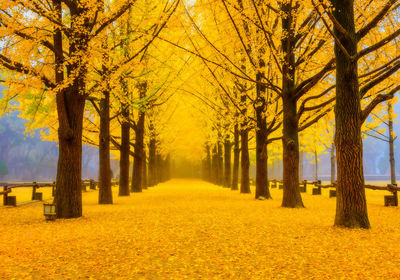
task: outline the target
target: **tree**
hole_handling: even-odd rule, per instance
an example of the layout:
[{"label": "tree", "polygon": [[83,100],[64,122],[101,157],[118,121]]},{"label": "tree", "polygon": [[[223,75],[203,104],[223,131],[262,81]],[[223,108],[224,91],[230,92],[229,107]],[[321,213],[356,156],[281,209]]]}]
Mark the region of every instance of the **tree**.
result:
[{"label": "tree", "polygon": [[[103,5],[99,3],[54,0],[48,4],[34,0],[18,1],[4,1],[0,4],[1,12],[0,20],[1,24],[1,34],[12,40],[2,50],[0,57],[0,63],[2,67],[17,75],[13,77],[9,75],[6,79],[9,92],[15,90],[16,78],[24,77],[24,83],[36,83],[34,88],[29,89],[29,94],[44,95],[51,99],[55,95],[55,100],[58,116],[59,155],[56,181],[57,187],[55,199],[57,210],[57,217],[62,218],[73,218],[82,216],[81,189],[82,127],[84,109],[87,96],[86,87],[86,80],[90,59],[94,56],[95,42],[109,25],[121,16],[132,4],[131,0],[118,5],[113,5],[107,14],[103,12]],[[30,55],[20,56],[20,52],[25,54],[26,46],[33,50]],[[21,100],[26,90],[18,95]],[[20,11],[26,11],[22,15]]]},{"label": "tree", "polygon": [[[241,83],[253,83],[261,93],[264,87],[274,91],[281,99],[283,111],[283,134],[281,138],[283,142],[284,188],[282,207],[303,207],[299,189],[298,170],[298,133],[313,124],[331,110],[334,99],[331,92],[333,87],[320,91],[329,82],[328,75],[334,68],[334,59],[325,54],[330,41],[327,31],[317,32],[320,18],[308,4],[297,1],[278,1],[276,7],[269,3],[252,1],[248,3],[243,1],[232,2],[222,1],[226,12],[233,26],[234,33],[238,38],[241,54],[241,58],[247,60],[247,64],[240,62],[240,68],[232,63],[231,58],[226,55],[208,39],[205,39],[226,62],[232,68],[236,68],[235,72],[219,64],[221,68],[241,79]],[[274,71],[279,73],[279,79],[274,74],[269,77],[263,77],[264,70],[262,60],[267,58],[272,62]],[[243,153],[244,147],[242,142],[242,165],[246,165],[246,157]],[[258,34],[264,37],[263,45],[256,39]],[[308,106],[314,100],[320,100],[319,104]],[[261,60],[255,56],[265,52]],[[263,166],[260,159],[259,170],[264,170]],[[247,142],[246,135],[242,135],[242,141]],[[255,79],[251,77],[251,71],[255,71]],[[261,156],[261,142],[257,153]],[[259,189],[263,189],[263,183],[259,183]],[[313,64],[312,71],[309,65]],[[257,125],[258,132],[261,126]],[[206,37],[203,30],[202,35]],[[259,177],[265,178],[265,175]]]},{"label": "tree", "polygon": [[[337,167],[338,171],[337,186],[337,204],[335,222],[336,226],[370,228],[365,197],[362,152],[361,126],[375,106],[381,102],[392,97],[399,87],[392,86],[386,94],[379,94],[372,98],[371,102],[362,110],[360,99],[366,98],[366,93],[396,72],[400,66],[395,64],[385,68],[381,71],[377,70],[372,70],[362,76],[368,79],[364,86],[360,88],[358,68],[360,60],[365,56],[373,57],[373,53],[391,42],[400,35],[400,28],[392,32],[379,24],[398,8],[395,1],[376,1],[364,4],[363,10],[370,5],[376,5],[380,7],[378,12],[370,16],[371,20],[356,31],[356,20],[353,1],[334,0],[332,6],[320,0],[324,12],[329,18],[333,26],[333,32],[330,26],[324,21],[326,27],[335,39],[336,75],[336,95],[335,118],[336,123],[335,144],[337,151]],[[380,33],[379,40],[368,38],[371,45],[362,40],[374,29]],[[358,46],[362,41],[363,45],[362,50],[358,50]],[[378,75],[371,78],[371,74],[378,71]]]}]

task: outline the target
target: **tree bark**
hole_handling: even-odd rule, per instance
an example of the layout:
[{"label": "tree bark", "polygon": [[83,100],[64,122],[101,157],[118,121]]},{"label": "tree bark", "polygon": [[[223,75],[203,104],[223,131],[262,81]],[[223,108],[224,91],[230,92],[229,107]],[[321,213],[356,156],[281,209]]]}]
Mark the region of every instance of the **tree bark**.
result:
[{"label": "tree bark", "polygon": [[150,124],[149,129],[150,138],[149,145],[149,166],[148,172],[149,170],[148,182],[148,186],[151,187],[155,185],[156,185],[156,140],[154,135],[153,126],[154,125]]},{"label": "tree bark", "polygon": [[212,176],[211,171],[212,173],[211,162],[211,155],[210,146],[208,143],[206,146],[206,154],[205,171],[205,177],[206,181],[211,182],[212,180]]},{"label": "tree bark", "polygon": [[248,148],[248,132],[246,128],[241,130],[241,180],[240,193],[251,193],[249,179],[249,170],[250,164]]},{"label": "tree bark", "polygon": [[[83,61],[79,61],[69,65],[68,74],[75,73],[70,85],[56,93],[56,101],[59,126],[58,130],[59,146],[59,155],[57,169],[56,188],[55,199],[57,218],[74,218],[82,216],[82,196],[81,189],[82,179],[81,175],[82,151],[82,134],[84,109],[86,97],[85,92],[85,81],[87,70],[86,65],[79,65]],[[60,29],[56,27],[54,33],[55,63],[55,80],[57,85],[61,85],[64,81],[62,33]],[[69,49],[70,55],[73,56],[79,53],[86,53],[88,45],[88,33],[81,29],[82,32],[77,32],[73,34],[74,38],[70,44]],[[53,0],[54,9],[58,21],[62,22],[62,8],[60,0]],[[71,11],[72,18],[79,18],[84,11]],[[71,25],[73,29],[78,29],[76,20],[72,20]]]},{"label": "tree bark", "polygon": [[163,162],[161,154],[157,151],[156,152],[156,166],[155,170],[156,176],[156,184],[158,184],[163,181],[163,173],[164,169]]},{"label": "tree bark", "polygon": [[231,154],[232,146],[228,136],[225,140],[224,145],[224,187],[229,188],[230,188],[231,180]]},{"label": "tree bark", "polygon": [[145,116],[145,112],[139,112],[139,116],[135,132],[136,136],[135,140],[134,149],[135,150],[134,157],[133,170],[132,179],[131,192],[142,192],[142,179],[143,171],[142,171],[144,151],[144,132]]},{"label": "tree bark", "polygon": [[[337,151],[337,196],[335,224],[336,226],[364,228],[369,228],[370,225],[368,217],[364,185],[364,180],[362,156],[361,121],[361,108],[359,92],[357,61],[347,56],[341,49],[337,41],[335,43],[336,69],[336,95],[335,118],[336,125],[335,144]],[[347,37],[335,27],[334,32],[340,43],[350,56],[356,55],[357,51],[357,43],[354,19],[354,4],[352,0],[337,0],[332,1],[334,8],[333,12],[336,19],[346,32]]]},{"label": "tree bark", "polygon": [[100,101],[100,122],[99,145],[99,191],[98,204],[113,204],[111,181],[110,153],[110,94],[108,90],[103,92],[104,96]]},{"label": "tree bark", "polygon": [[[388,114],[389,120],[388,124],[389,132],[389,150],[390,168],[391,180],[391,184],[396,184],[395,164],[394,149],[394,140],[395,140],[393,136],[393,108],[391,102],[392,101],[388,101]],[[397,191],[396,194],[397,196]]]},{"label": "tree bark", "polygon": [[304,207],[300,193],[298,173],[299,161],[298,131],[298,125],[296,115],[296,101],[291,98],[284,98],[283,111],[283,151],[283,194],[282,207],[296,208],[300,208]]},{"label": "tree bark", "polygon": [[223,170],[223,146],[221,141],[219,139],[217,146],[217,157],[218,171],[217,184],[221,186],[223,186],[224,175]]},{"label": "tree bark", "polygon": [[297,101],[294,95],[295,83],[295,59],[294,50],[295,48],[293,15],[297,10],[292,5],[292,1],[282,3],[282,11],[284,16],[282,16],[282,27],[284,35],[282,38],[282,47],[284,58],[282,69],[283,122],[283,136],[282,140],[283,148],[283,194],[282,207],[296,208],[300,208],[304,207],[300,193],[299,184],[299,151],[298,132],[297,109]]},{"label": "tree bark", "polygon": [[331,154],[330,158],[331,162],[331,184],[333,184],[336,180],[335,176],[336,172],[336,168],[335,151],[335,147],[334,143],[332,143],[331,148]]},{"label": "tree bark", "polygon": [[314,150],[315,167],[315,180],[317,183],[318,179],[318,155],[316,150]]},{"label": "tree bark", "polygon": [[[267,153],[267,139],[268,135],[267,126],[267,122],[265,114],[266,110],[266,104],[265,95],[266,89],[265,85],[260,83],[256,85],[256,93],[257,95],[255,112],[256,110],[256,178],[256,184],[255,199],[262,197],[269,199],[271,198],[267,178]],[[257,82],[261,82],[263,77],[265,76],[263,72],[258,71],[256,77]],[[264,67],[265,65],[264,61],[260,59],[260,67]]]},{"label": "tree bark", "polygon": [[120,161],[120,169],[119,192],[119,196],[130,196],[129,181],[129,173],[130,163],[129,159],[130,153],[130,135],[129,114],[129,110],[126,105],[122,105],[122,115],[123,119],[121,125],[121,138]]},{"label": "tree bark", "polygon": [[170,180],[171,178],[171,156],[169,153],[166,158],[166,180]]},{"label": "tree bark", "polygon": [[148,189],[147,184],[147,157],[145,147],[145,145],[143,149],[143,153],[142,170],[142,189]]},{"label": "tree bark", "polygon": [[[397,185],[396,178],[395,164],[394,149],[394,143],[395,137],[394,139],[393,124],[393,108],[390,100],[389,99],[388,104],[388,115],[389,119],[388,123],[389,131],[389,154],[390,166],[391,180],[391,184]],[[398,192],[394,190],[393,194],[395,198],[395,206],[398,206]]]},{"label": "tree bark", "polygon": [[212,150],[212,183],[217,184],[218,184],[218,176],[219,178],[218,169],[218,159],[217,150],[217,146],[215,143]]},{"label": "tree bark", "polygon": [[[131,190],[133,192],[142,192],[143,161],[144,159],[144,144],[145,122],[145,110],[144,106],[141,106],[138,113],[138,120],[136,124],[135,134],[134,155],[134,159]],[[142,82],[137,85],[139,92],[140,99],[142,99],[146,96],[147,88],[147,82]]]},{"label": "tree bark", "polygon": [[56,189],[55,199],[57,218],[76,218],[82,216],[82,199],[81,186],[82,182],[81,173],[82,145],[82,137],[83,115],[85,103],[85,98],[81,93],[79,88],[69,88],[69,92],[64,95],[63,101],[58,101],[56,106],[64,106],[70,117],[68,119],[67,114],[59,114],[59,120],[60,124],[58,132],[59,142],[59,155],[57,168]]},{"label": "tree bark", "polygon": [[238,124],[235,124],[234,131],[234,159],[233,166],[232,181],[231,190],[238,190],[239,172],[239,164],[240,154],[239,131]]},{"label": "tree bark", "polygon": [[205,168],[205,180],[211,182],[212,182],[212,170],[211,155],[210,148],[209,144],[206,144],[206,151]]}]

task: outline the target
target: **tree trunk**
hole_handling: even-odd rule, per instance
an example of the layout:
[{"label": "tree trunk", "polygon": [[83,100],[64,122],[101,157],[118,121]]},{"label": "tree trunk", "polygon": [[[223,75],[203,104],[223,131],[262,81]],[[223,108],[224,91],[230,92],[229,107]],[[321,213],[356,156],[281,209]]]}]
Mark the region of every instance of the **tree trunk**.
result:
[{"label": "tree trunk", "polygon": [[156,140],[152,134],[152,125],[150,125],[150,133],[151,137],[149,143],[149,169],[148,186],[151,187],[155,185],[156,185]]},{"label": "tree trunk", "polygon": [[171,180],[171,157],[169,153],[166,158],[166,180]]},{"label": "tree trunk", "polygon": [[231,190],[238,190],[239,169],[239,167],[240,149],[239,136],[239,131],[238,124],[235,124],[234,131],[234,157],[233,168],[232,181]]},{"label": "tree trunk", "polygon": [[[142,192],[143,160],[144,162],[144,144],[145,122],[145,109],[142,105],[139,110],[138,115],[138,120],[136,124],[135,134],[134,155],[134,159],[132,179],[131,192]],[[147,82],[142,82],[137,85],[139,92],[140,99],[142,99],[146,96],[147,88]]]},{"label": "tree trunk", "polygon": [[[57,169],[56,188],[55,199],[57,218],[74,218],[82,216],[82,196],[81,189],[82,179],[81,175],[82,151],[82,138],[83,118],[85,102],[85,81],[87,70],[83,64],[80,68],[77,61],[76,64],[69,65],[71,70],[75,70],[72,82],[68,87],[57,92],[56,99],[59,126],[58,130],[59,150],[59,155]],[[54,36],[55,60],[55,79],[57,84],[61,85],[64,79],[62,34],[60,28],[55,28]],[[79,44],[75,43],[71,43],[69,50],[71,56],[81,52],[85,54],[88,43],[88,36],[84,31],[81,33],[77,32],[74,37]],[[54,8],[58,21],[62,22],[62,8],[60,0],[53,0]],[[72,28],[76,28],[76,21],[71,21]],[[78,17],[75,13],[73,16]]]},{"label": "tree trunk", "polygon": [[229,188],[231,183],[231,150],[232,146],[228,136],[226,140],[225,138],[224,147],[224,187]]},{"label": "tree trunk", "polygon": [[109,91],[103,91],[104,97],[100,101],[100,122],[99,145],[99,191],[98,204],[113,204],[111,181],[110,153],[110,95]]},{"label": "tree trunk", "polygon": [[258,131],[256,131],[256,189],[255,198],[257,199],[263,197],[268,199],[272,198],[269,190],[268,179],[268,164],[267,166],[268,156],[266,138],[260,135],[261,133]]},{"label": "tree trunk", "polygon": [[71,87],[68,92],[63,97],[63,103],[57,101],[57,107],[64,107],[68,114],[58,114],[60,126],[58,131],[59,143],[59,155],[57,168],[56,189],[55,199],[57,218],[76,218],[82,216],[82,199],[81,186],[82,182],[81,173],[82,145],[82,137],[83,115],[85,103],[85,98],[78,89],[75,92]]},{"label": "tree trunk", "polygon": [[298,126],[296,114],[296,101],[292,99],[284,99],[283,110],[283,150],[283,194],[282,207],[296,208],[300,208],[304,207],[300,193],[298,173],[299,159],[298,132]]},{"label": "tree trunk", "polygon": [[[389,100],[388,103],[388,112],[389,120],[388,124],[389,130],[389,152],[390,166],[391,180],[391,184],[397,185],[396,180],[395,168],[394,147],[394,142],[393,121],[393,108],[391,102],[393,101]],[[398,194],[396,190],[393,194],[395,198],[395,206],[398,206]]]},{"label": "tree trunk", "polygon": [[207,181],[207,174],[206,176],[207,170],[206,172],[207,168],[207,160],[205,157],[203,160],[202,158],[201,174],[201,176],[202,180]]},{"label": "tree trunk", "polygon": [[318,155],[316,150],[314,150],[315,167],[315,180],[317,183],[318,179]]},{"label": "tree trunk", "polygon": [[217,147],[216,143],[213,147],[212,152],[212,183],[217,184],[218,184],[218,176],[219,178],[218,169],[218,158],[217,151]]},{"label": "tree trunk", "polygon": [[250,189],[249,178],[249,170],[250,164],[248,148],[248,133],[247,129],[242,129],[241,132],[241,180],[240,193],[251,193]]},{"label": "tree trunk", "polygon": [[221,141],[218,141],[217,148],[217,153],[218,175],[217,184],[221,186],[223,185],[223,179],[224,175],[223,170],[223,146]]},{"label": "tree trunk", "polygon": [[[267,178],[267,139],[268,135],[267,126],[267,122],[265,114],[266,110],[266,106],[265,95],[266,90],[265,85],[259,84],[256,85],[256,91],[257,95],[255,112],[256,110],[256,185],[255,198],[257,199],[261,197],[267,198],[271,198]],[[256,81],[261,82],[263,77],[265,76],[263,72],[257,70]],[[264,67],[265,65],[264,61],[260,58],[260,67]]]},{"label": "tree trunk", "polygon": [[304,207],[300,193],[299,184],[299,151],[298,132],[297,109],[297,101],[294,95],[295,81],[295,59],[294,50],[295,48],[293,14],[298,10],[292,6],[292,1],[282,4],[283,17],[282,18],[282,27],[284,35],[282,39],[282,47],[284,58],[282,69],[283,122],[283,136],[282,140],[283,148],[283,194],[282,207],[296,208],[300,208]]},{"label": "tree trunk", "polygon": [[206,146],[206,154],[205,171],[205,180],[209,182],[212,182],[212,167],[211,156],[210,147],[208,143]]},{"label": "tree trunk", "polygon": [[119,192],[119,196],[130,196],[129,181],[129,173],[130,163],[129,159],[130,155],[130,136],[129,113],[129,109],[124,105],[122,105],[122,114],[123,118],[121,126],[121,138],[120,161],[120,169]]},{"label": "tree trunk", "polygon": [[143,172],[142,168],[143,164],[144,148],[144,132],[145,116],[145,112],[139,112],[139,118],[137,123],[136,132],[135,130],[136,135],[134,147],[134,157],[133,170],[132,179],[131,192],[142,192],[142,178]]},{"label": "tree trunk", "polygon": [[394,145],[393,118],[393,109],[390,99],[388,102],[388,112],[389,120],[388,124],[389,130],[389,150],[390,168],[391,180],[391,184],[396,184],[395,164],[394,151]]},{"label": "tree trunk", "polygon": [[225,138],[224,149],[224,186],[225,188],[229,188],[231,185],[231,156],[232,146],[231,142],[228,137],[226,140]]},{"label": "tree trunk", "polygon": [[156,173],[156,184],[158,184],[163,181],[163,162],[161,154],[160,155],[158,151],[156,153],[156,169],[155,167]]},{"label": "tree trunk", "polygon": [[[337,151],[337,196],[335,224],[336,226],[368,228],[370,227],[367,211],[364,182],[362,155],[361,120],[361,110],[358,79],[357,61],[347,56],[341,49],[337,42],[335,42],[336,70],[336,95],[335,118],[336,125],[335,144]],[[354,18],[354,3],[350,0],[336,0],[332,2],[334,7],[333,12],[336,19],[342,26],[349,36],[345,36],[335,27],[334,31],[341,44],[350,56],[356,55],[357,51],[357,45]]]},{"label": "tree trunk", "polygon": [[145,147],[144,145],[143,149],[143,153],[142,170],[142,181],[141,186],[142,184],[142,189],[147,189],[147,159]]},{"label": "tree trunk", "polygon": [[211,164],[211,158],[210,145],[208,144],[206,144],[206,157],[204,163],[204,180],[211,182],[212,180],[211,169],[212,171]]},{"label": "tree trunk", "polygon": [[334,143],[332,143],[331,148],[331,154],[330,158],[331,162],[331,184],[333,184],[336,180],[335,176],[336,172],[336,168],[335,151],[335,147]]}]

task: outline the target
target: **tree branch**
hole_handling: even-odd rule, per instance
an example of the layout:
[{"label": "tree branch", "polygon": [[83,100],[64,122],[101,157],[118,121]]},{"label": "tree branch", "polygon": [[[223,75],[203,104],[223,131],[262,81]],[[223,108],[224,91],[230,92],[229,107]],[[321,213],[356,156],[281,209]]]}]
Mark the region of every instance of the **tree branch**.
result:
[{"label": "tree branch", "polygon": [[390,68],[384,73],[371,81],[364,86],[360,89],[360,96],[361,98],[364,97],[367,92],[375,86],[382,82],[393,74],[398,70],[400,69],[400,61],[398,61]]},{"label": "tree branch", "polygon": [[136,1],[137,0],[128,0],[119,10],[112,15],[105,19],[104,20],[97,29],[98,30],[95,30],[93,36],[92,34],[92,38],[95,37],[105,29],[105,28],[116,20],[124,14]]},{"label": "tree branch", "polygon": [[357,41],[360,41],[363,37],[367,35],[369,31],[373,28],[380,22],[390,9],[392,6],[396,1],[397,0],[389,0],[378,14],[365,26],[359,30],[356,34]]},{"label": "tree branch", "polygon": [[355,58],[358,59],[378,49],[387,44],[393,40],[400,35],[400,27],[399,29],[384,38],[380,41],[375,44],[364,49],[358,52]]},{"label": "tree branch", "polygon": [[398,91],[400,90],[400,85],[397,86],[388,93],[386,94],[380,94],[375,97],[365,108],[361,113],[360,120],[361,124],[363,124],[367,118],[368,116],[376,106],[382,102],[390,99],[393,98],[394,94]]},{"label": "tree branch", "polygon": [[0,64],[7,68],[7,69],[21,73],[21,74],[32,75],[38,78],[43,82],[46,87],[51,88],[49,89],[55,88],[55,84],[48,78],[44,75],[39,74],[34,68],[26,66],[21,63],[12,61],[12,60],[5,56],[1,54],[0,55]]}]

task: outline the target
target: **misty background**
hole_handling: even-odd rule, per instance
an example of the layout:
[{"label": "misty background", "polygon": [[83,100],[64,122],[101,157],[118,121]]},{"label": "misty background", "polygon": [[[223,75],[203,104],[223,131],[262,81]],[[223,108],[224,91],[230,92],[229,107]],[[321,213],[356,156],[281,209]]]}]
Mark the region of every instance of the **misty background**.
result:
[{"label": "misty background", "polygon": [[[0,119],[0,181],[51,181],[55,180],[57,168],[58,150],[57,142],[41,141],[39,133],[37,133],[32,137],[24,134],[26,121],[18,117],[18,112],[7,115],[3,115]],[[364,141],[364,172],[366,180],[390,180],[389,151],[389,147],[388,143],[369,136]],[[97,179],[98,175],[98,148],[84,145],[83,149],[82,166],[82,179]],[[195,177],[200,176],[200,164],[191,164],[181,159],[172,163],[172,174],[176,177],[190,176]],[[329,152],[319,155],[320,160],[318,164],[319,179],[325,180],[329,180],[330,176],[330,154]],[[315,168],[314,161],[304,156],[303,163],[303,179],[314,180]],[[400,151],[395,147],[396,174],[400,174]],[[114,176],[119,174],[119,165],[117,160],[112,160],[112,167]],[[188,174],[184,174],[179,166],[187,166],[189,165],[193,166],[193,170]],[[394,130],[396,135],[400,135],[400,124],[394,120]],[[253,163],[250,170],[250,177],[255,178],[255,168]],[[400,104],[396,104],[393,109],[396,114],[400,114]],[[281,177],[279,176],[270,174],[270,180],[274,177]],[[400,140],[396,139],[395,146]],[[0,88],[0,98],[1,96],[1,86]]]}]

